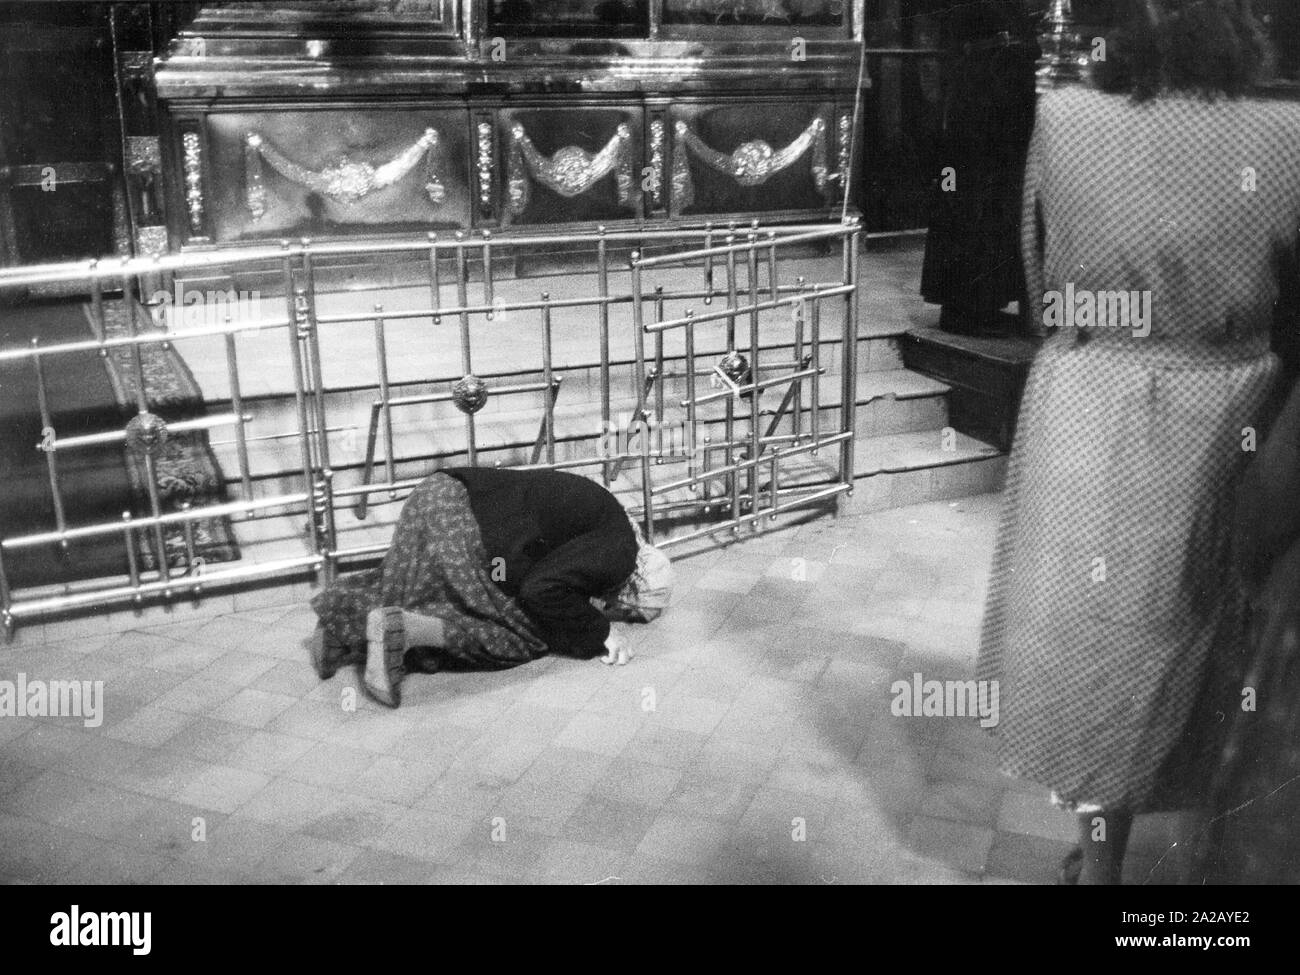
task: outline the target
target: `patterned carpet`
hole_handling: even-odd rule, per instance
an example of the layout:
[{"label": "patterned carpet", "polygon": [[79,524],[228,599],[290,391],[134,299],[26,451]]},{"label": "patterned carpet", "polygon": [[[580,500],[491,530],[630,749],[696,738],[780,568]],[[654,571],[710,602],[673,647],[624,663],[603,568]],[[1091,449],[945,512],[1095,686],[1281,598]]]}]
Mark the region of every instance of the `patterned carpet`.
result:
[{"label": "patterned carpet", "polygon": [[[57,529],[47,458],[38,446],[47,439],[38,404],[36,371],[27,359],[0,364],[0,460],[7,475],[0,507],[0,538]],[[50,354],[43,358],[44,382],[54,440],[121,430],[136,408],[136,381],[132,352],[116,348],[103,357],[92,351]],[[55,460],[67,525],[78,526],[118,520],[125,510],[139,517],[150,513],[145,457],[116,442],[55,452]],[[154,458],[161,510],[177,511],[185,503],[196,506],[226,501],[223,477],[204,431],[169,436]],[[126,573],[128,560],[119,534],[99,540],[81,541],[62,552],[53,546],[6,556],[6,572],[14,590]],[[81,341],[93,336],[90,309],[78,299],[9,307],[0,312],[0,348],[24,347],[36,338],[46,347]],[[202,393],[185,363],[170,346],[144,346],[141,359],[149,409],[170,422],[201,417],[205,412]],[[211,519],[195,523],[194,552],[206,562],[231,561],[240,555],[227,519]],[[105,331],[110,337],[128,334],[127,310],[121,301],[105,301]],[[164,535],[168,562],[173,568],[188,569],[184,532],[178,527]],[[158,561],[148,538],[136,537],[137,560],[142,569],[155,569]]]}]

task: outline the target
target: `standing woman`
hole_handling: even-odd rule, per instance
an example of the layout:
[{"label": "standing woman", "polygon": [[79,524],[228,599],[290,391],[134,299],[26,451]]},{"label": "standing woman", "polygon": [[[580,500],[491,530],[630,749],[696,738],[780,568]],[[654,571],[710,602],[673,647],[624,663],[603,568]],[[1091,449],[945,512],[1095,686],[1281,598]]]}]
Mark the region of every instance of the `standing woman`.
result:
[{"label": "standing woman", "polygon": [[1023,300],[1024,281],[1018,256],[1018,214],[1026,152],[1033,120],[1035,58],[1038,54],[1022,0],[964,0],[945,11],[943,37],[952,54],[938,153],[934,157],[928,226],[920,289],[924,301],[941,305],[940,328],[968,334],[997,333],[1007,326],[1001,310],[1011,302]]},{"label": "standing woman", "polygon": [[[1245,598],[1232,529],[1234,492],[1250,451],[1249,427],[1261,438],[1279,393],[1279,359],[1270,349],[1270,330],[1281,270],[1295,254],[1300,216],[1300,105],[1251,96],[1269,56],[1248,0],[1124,0],[1092,87],[1061,88],[1041,96],[1027,163],[1022,227],[1027,290],[1050,333],[1030,372],[1013,449],[977,674],[1000,683],[999,757],[1005,772],[1050,786],[1057,802],[1079,814],[1079,845],[1062,878],[1087,884],[1118,883],[1134,813],[1201,806],[1223,716],[1240,702],[1239,668],[1244,650]],[[1128,293],[1128,323],[1096,328],[1096,313],[1115,291]],[[1075,294],[1075,306],[1059,314],[1065,293]]]},{"label": "standing woman", "polygon": [[379,568],[344,577],[311,600],[320,622],[312,644],[312,662],[321,678],[331,677],[341,665],[365,663],[363,687],[377,702],[397,708],[402,678],[409,671],[505,669],[553,653],[588,659],[607,652],[611,661],[626,657],[626,647],[611,622],[651,622],[669,604],[672,572],[668,557],[644,541],[615,496],[587,478],[559,471],[458,468],[438,472],[417,486],[405,502],[389,550]]}]

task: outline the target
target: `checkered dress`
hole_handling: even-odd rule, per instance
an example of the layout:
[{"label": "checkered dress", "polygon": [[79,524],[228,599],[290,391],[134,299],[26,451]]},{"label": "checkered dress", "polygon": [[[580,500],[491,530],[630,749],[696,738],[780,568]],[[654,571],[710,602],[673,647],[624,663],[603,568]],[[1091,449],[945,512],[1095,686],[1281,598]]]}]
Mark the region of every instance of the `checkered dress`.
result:
[{"label": "checkered dress", "polygon": [[1124,97],[1073,87],[1042,96],[1026,169],[1023,248],[1031,302],[1053,291],[1150,291],[1151,331],[1145,338],[1124,327],[1052,328],[1029,374],[1011,459],[977,674],[1000,683],[999,755],[1005,772],[1046,784],[1071,808],[1153,809],[1195,801],[1216,731],[1238,697],[1245,598],[1234,560],[1231,515],[1236,482],[1251,455],[1243,449],[1243,428],[1256,424],[1279,369],[1268,345],[1273,303],[1279,293],[1276,256],[1293,250],[1300,221],[1300,104],[1169,96],[1139,105]]}]

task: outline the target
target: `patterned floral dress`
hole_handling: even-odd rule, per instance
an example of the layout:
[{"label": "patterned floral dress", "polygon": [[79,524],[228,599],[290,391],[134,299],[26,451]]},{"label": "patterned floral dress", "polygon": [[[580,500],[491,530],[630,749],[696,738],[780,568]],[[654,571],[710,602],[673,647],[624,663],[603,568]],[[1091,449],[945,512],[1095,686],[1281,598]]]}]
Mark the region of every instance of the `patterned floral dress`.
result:
[{"label": "patterned floral dress", "polygon": [[1237,481],[1249,458],[1245,429],[1256,425],[1279,371],[1269,340],[1281,258],[1294,254],[1300,215],[1300,105],[1278,101],[1168,97],[1142,103],[1080,87],[1054,91],[1041,97],[1026,169],[1023,246],[1030,301],[1058,292],[1150,292],[1150,330],[1113,326],[1052,328],[1027,380],[1009,471],[977,674],[1000,682],[1001,716],[995,731],[1003,770],[1048,786],[1072,808],[1147,809],[1188,805],[1203,787],[1216,734],[1240,695],[1240,667],[1244,656],[1245,594],[1233,551],[1232,512]]}]

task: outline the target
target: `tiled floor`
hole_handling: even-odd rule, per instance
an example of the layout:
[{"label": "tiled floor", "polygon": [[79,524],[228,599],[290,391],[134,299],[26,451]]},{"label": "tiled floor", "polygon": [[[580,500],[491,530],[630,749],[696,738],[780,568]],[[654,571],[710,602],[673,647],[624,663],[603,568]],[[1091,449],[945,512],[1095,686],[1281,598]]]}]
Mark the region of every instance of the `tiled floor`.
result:
[{"label": "tiled floor", "polygon": [[[121,614],[21,630],[17,646],[0,649],[0,677],[104,680],[106,702],[103,726],[89,730],[79,719],[0,718],[0,878],[36,882],[699,882],[896,883],[1050,882],[1074,832],[1071,818],[1050,808],[1042,789],[1001,778],[974,719],[894,717],[890,710],[892,681],[919,672],[927,679],[970,677],[993,539],[996,495],[814,521],[680,561],[676,604],[657,624],[633,629],[637,656],[624,668],[553,658],[503,673],[415,676],[406,682],[402,709],[388,712],[364,699],[351,672],[320,683],[307,665],[305,643],[314,623],[302,589],[267,590],[210,612]],[[1150,818],[1139,823],[1128,878],[1137,883],[1175,868],[1183,821]]]}]

